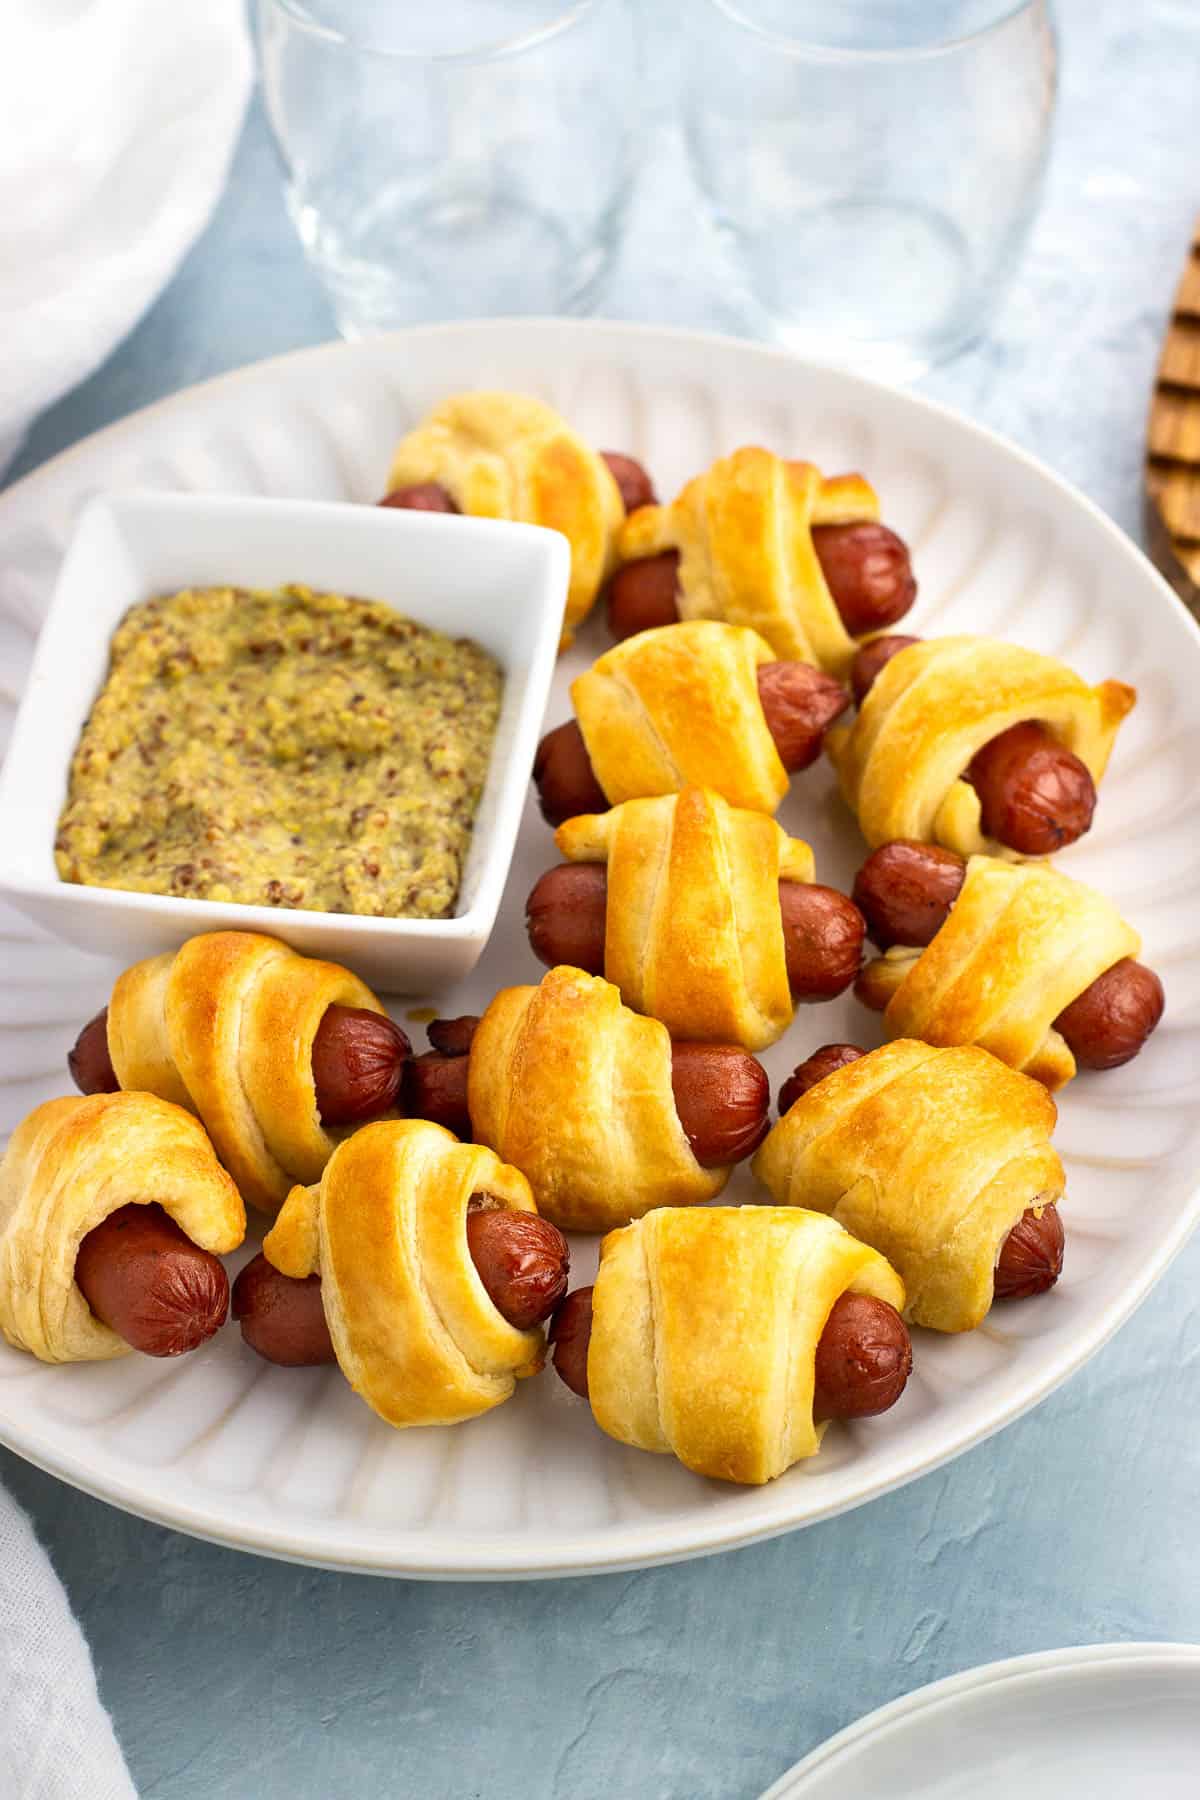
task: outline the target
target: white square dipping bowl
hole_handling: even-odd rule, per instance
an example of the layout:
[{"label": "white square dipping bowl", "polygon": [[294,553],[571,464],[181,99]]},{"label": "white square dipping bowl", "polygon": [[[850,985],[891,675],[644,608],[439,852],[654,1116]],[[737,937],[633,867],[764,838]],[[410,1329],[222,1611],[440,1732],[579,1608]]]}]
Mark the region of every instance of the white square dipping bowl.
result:
[{"label": "white square dipping bowl", "polygon": [[[83,949],[134,960],[176,947],[196,933],[218,929],[258,930],[278,936],[302,952],[340,961],[385,993],[422,994],[460,978],[473,967],[490,936],[508,873],[556,657],[569,575],[570,548],[561,534],[528,525],[338,503],[223,496],[132,494],[94,499],[84,510],[66,553],[35,654],[0,784],[0,891],[36,922]],[[290,582],[386,603],[425,625],[478,642],[498,659],[506,676],[501,714],[454,917],[444,919],[380,918],[169,897],[63,882],[56,872],[53,849],[72,757],[91,707],[107,675],[112,634],[128,608],[155,595],[204,586],[280,587]]]}]

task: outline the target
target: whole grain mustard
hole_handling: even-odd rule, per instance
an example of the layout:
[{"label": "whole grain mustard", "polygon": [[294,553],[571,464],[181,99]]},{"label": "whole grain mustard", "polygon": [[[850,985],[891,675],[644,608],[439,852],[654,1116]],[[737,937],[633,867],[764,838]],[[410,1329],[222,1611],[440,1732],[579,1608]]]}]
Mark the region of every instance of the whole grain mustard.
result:
[{"label": "whole grain mustard", "polygon": [[504,678],[494,658],[471,640],[450,638],[377,603],[292,585],[279,591],[194,588],[132,607],[113,636],[109,673],[79,740],[55,843],[57,870],[66,881],[174,896],[373,916],[446,917],[454,910],[499,715]]}]

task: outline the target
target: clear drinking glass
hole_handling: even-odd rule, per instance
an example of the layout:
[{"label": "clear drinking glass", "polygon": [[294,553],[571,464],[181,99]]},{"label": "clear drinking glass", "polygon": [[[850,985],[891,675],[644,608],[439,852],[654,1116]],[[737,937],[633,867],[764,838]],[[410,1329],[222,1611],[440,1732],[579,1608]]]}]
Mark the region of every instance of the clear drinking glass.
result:
[{"label": "clear drinking glass", "polygon": [[1036,207],[1045,165],[1056,90],[1056,45],[1047,0],[749,0],[699,0],[689,40],[685,99],[687,140],[696,176],[763,330],[811,356],[907,380],[977,335],[1016,263]]},{"label": "clear drinking glass", "polygon": [[259,40],[266,106],[285,163],[289,208],[306,251],[327,287],[342,329],[348,336],[424,320],[483,315],[584,310],[621,235],[633,163],[633,130],[638,111],[634,23],[628,0],[259,0]]}]

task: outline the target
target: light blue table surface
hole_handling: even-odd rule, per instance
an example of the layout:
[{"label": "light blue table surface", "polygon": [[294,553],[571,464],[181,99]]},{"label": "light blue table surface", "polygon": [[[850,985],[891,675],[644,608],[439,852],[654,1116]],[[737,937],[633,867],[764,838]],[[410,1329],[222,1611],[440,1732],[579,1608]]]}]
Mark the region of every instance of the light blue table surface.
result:
[{"label": "light blue table surface", "polygon": [[[881,1703],[966,1666],[1026,1651],[1117,1637],[1200,1640],[1200,1241],[1194,1242],[1115,1341],[1037,1411],[945,1469],[846,1517],[740,1553],[646,1573],[531,1585],[426,1585],[332,1575],[234,1554],[147,1525],[79,1495],[0,1451],[0,1474],[31,1511],[89,1635],[107,1702],[142,1794],[179,1800],[274,1800],[274,1796],[651,1796],[751,1798],[820,1740]],[[1060,8],[1065,74],[1054,164],[1034,241],[986,341],[924,386],[1043,456],[1137,535],[1145,410],[1168,304],[1200,198],[1195,146],[1200,94],[1200,10],[1189,0],[1072,0]],[[142,404],[221,370],[333,335],[330,317],[292,238],[261,113],[252,112],[220,212],[168,290],[106,366],[37,423],[13,475]],[[618,316],[738,329],[695,217],[660,98],[648,170],[625,255],[599,310]]]}]

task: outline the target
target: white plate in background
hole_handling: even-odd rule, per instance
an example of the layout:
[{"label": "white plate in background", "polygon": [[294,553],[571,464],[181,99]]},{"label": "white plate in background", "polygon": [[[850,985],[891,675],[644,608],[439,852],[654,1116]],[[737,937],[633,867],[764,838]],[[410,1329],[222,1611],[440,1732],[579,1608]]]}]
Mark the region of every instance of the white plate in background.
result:
[{"label": "white plate in background", "polygon": [[874,1712],[826,1742],[774,1784],[760,1800],[1018,1800],[1192,1800],[1200,1790],[1200,1646],[1149,1643],[1098,1645],[1035,1654],[982,1666],[927,1686]]},{"label": "white plate in background", "polygon": [[[884,518],[911,542],[921,593],[906,630],[993,630],[1063,656],[1092,680],[1111,674],[1137,683],[1141,701],[1120,735],[1092,833],[1061,860],[1108,892],[1145,936],[1145,956],[1167,983],[1167,1018],[1140,1058],[1122,1070],[1080,1078],[1063,1094],[1058,1140],[1068,1171],[1066,1274],[1050,1296],[997,1310],[974,1334],[954,1339],[916,1332],[916,1371],[900,1404],[883,1418],[831,1429],[821,1454],[761,1490],[725,1487],[605,1438],[552,1375],[523,1384],[507,1406],[456,1428],[395,1433],[363,1408],[336,1370],[294,1371],[264,1365],[229,1328],[200,1352],[169,1365],[134,1356],[113,1363],[47,1368],[0,1345],[0,1440],[62,1478],[141,1515],[230,1545],[334,1566],[405,1575],[480,1577],[580,1573],[657,1563],[744,1544],[853,1507],[958,1455],[1039,1401],[1091,1355],[1143,1299],[1193,1228],[1200,1203],[1200,804],[1194,774],[1200,763],[1200,633],[1142,555],[1094,506],[1030,458],[967,421],[920,399],[748,344],[678,331],[571,321],[503,321],[426,329],[288,355],[183,393],[90,438],[0,496],[0,696],[19,694],[63,545],[81,505],[96,491],[149,487],[373,500],[381,493],[394,440],[434,402],[463,386],[522,387],[556,404],[594,444],[642,456],[665,497],[717,455],[754,439],[835,470],[860,467],[880,490]],[[105,1003],[116,967],[55,943],[11,913],[0,914],[0,1131],[68,1084],[63,1058],[80,1025]],[[529,802],[496,932],[473,977],[436,998],[442,1011],[479,1011],[497,987],[541,976],[523,933],[524,896],[555,855],[549,832]],[[815,845],[818,879],[845,887],[865,852],[824,765],[797,778],[780,822]],[[850,998],[808,1009],[763,1060],[774,1085],[821,1041],[878,1042],[878,1021]],[[567,718],[566,684],[609,640],[595,616],[558,668],[547,724]],[[573,1283],[591,1279],[595,1243],[576,1239]],[[725,1191],[730,1201],[763,1195],[744,1168]]]}]

